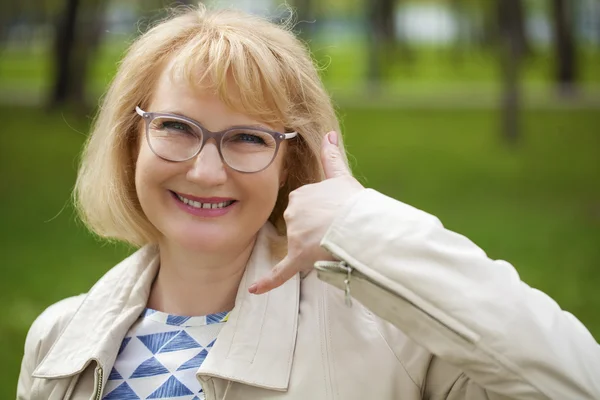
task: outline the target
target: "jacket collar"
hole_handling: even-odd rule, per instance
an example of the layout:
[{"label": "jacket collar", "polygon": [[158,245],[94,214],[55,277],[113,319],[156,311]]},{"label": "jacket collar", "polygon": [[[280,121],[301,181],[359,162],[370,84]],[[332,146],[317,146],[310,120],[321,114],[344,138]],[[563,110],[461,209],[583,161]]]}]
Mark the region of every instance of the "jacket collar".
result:
[{"label": "jacket collar", "polygon": [[[248,287],[258,278],[268,273],[278,261],[269,250],[277,235],[272,225],[266,224],[260,232],[237,293],[235,305],[216,342],[198,372],[198,377],[215,377],[276,390],[287,390],[296,339],[299,305],[300,280],[298,275],[277,289],[260,296],[248,294]],[[48,379],[66,377],[81,373],[93,360],[105,369],[104,380],[108,375],[106,369],[112,367],[122,340],[131,326],[138,318],[146,305],[152,283],[158,271],[158,249],[149,245],[140,249],[111,270],[95,284],[46,356],[34,372],[33,376]]]}]

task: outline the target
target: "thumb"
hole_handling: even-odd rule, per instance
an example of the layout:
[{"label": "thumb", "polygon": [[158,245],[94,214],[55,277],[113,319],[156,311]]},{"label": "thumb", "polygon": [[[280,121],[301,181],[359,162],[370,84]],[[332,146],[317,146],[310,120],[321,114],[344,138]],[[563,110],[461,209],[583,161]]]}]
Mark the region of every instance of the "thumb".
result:
[{"label": "thumb", "polygon": [[351,175],[349,168],[344,161],[343,156],[338,146],[338,133],[334,131],[331,131],[323,138],[321,150],[321,159],[326,179],[349,175]]}]

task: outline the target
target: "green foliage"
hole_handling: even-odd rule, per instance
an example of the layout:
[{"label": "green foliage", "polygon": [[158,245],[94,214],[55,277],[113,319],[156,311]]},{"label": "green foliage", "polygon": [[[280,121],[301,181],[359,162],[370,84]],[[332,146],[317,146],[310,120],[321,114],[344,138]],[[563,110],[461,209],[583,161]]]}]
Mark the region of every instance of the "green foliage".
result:
[{"label": "green foliage", "polygon": [[[599,297],[600,272],[597,267],[600,259],[600,188],[597,183],[600,174],[598,120],[596,110],[528,111],[524,114],[525,137],[519,148],[509,151],[498,140],[496,112],[481,110],[450,110],[404,109],[374,110],[362,108],[342,109],[348,148],[353,157],[355,172],[366,185],[439,216],[447,227],[466,235],[486,250],[490,257],[506,259],[515,265],[525,281],[549,294],[580,319],[600,338]],[[62,298],[87,291],[98,278],[130,251],[126,247],[102,244],[90,236],[77,220],[69,200],[76,173],[77,155],[85,138],[91,116],[50,115],[31,109],[0,107],[0,119],[3,123],[3,144],[0,148],[0,170],[4,171],[0,184],[0,240],[3,257],[3,278],[0,282],[0,300],[5,306],[5,316],[0,321],[0,348],[6,372],[0,379],[0,398],[13,398],[25,334],[33,319],[46,307]]]},{"label": "green foliage", "polygon": [[[450,84],[457,85],[491,96],[496,96],[500,86],[499,62],[495,53],[491,50],[467,48],[428,48],[421,47],[410,49],[409,55],[399,53],[382,86],[392,95],[403,95],[408,92],[420,94],[426,93],[435,95]],[[6,49],[0,58],[0,97],[12,96],[16,93],[43,99],[49,89],[52,66],[47,46],[30,49]],[[365,42],[358,38],[354,41],[335,44],[313,41],[311,45],[315,60],[323,70],[322,76],[328,87],[335,91],[360,90],[364,87],[368,55]],[[114,42],[106,42],[99,48],[99,53],[90,65],[89,91],[92,99],[101,94],[116,71],[117,63],[127,46],[128,41],[121,40]],[[539,49],[523,62],[522,79],[525,91],[548,90],[553,84],[554,63],[553,56],[549,51]],[[597,49],[582,47],[579,51],[579,80],[583,88],[592,87],[600,82],[600,53]]]},{"label": "green foliage", "polygon": [[[383,86],[391,86],[397,93],[401,93],[408,87],[430,88],[449,83],[459,83],[468,86],[490,86],[499,87],[501,76],[498,54],[492,49],[416,47],[404,54],[399,51],[394,62]],[[324,80],[329,86],[346,88],[360,86],[364,81],[368,57],[366,44],[359,40],[353,43],[341,43],[337,45],[313,43],[311,47],[318,64],[328,67],[324,75]],[[549,50],[537,49],[532,55],[524,60],[521,75],[525,89],[542,85],[547,87],[553,85],[554,73],[554,56]],[[597,49],[581,47],[578,54],[579,60],[578,80],[583,86],[600,82],[600,53]]]}]

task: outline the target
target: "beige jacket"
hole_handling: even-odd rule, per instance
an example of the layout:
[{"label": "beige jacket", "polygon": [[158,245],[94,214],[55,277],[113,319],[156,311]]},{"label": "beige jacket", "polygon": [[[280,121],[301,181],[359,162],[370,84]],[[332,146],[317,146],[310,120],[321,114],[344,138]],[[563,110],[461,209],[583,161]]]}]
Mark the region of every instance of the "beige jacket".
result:
[{"label": "beige jacket", "polygon": [[[464,237],[444,229],[436,218],[369,189],[350,200],[321,243],[343,262],[317,264],[318,272],[294,278],[269,294],[258,296],[248,294],[247,287],[276,263],[268,251],[273,228],[267,225],[261,232],[238,292],[234,310],[197,375],[209,400],[300,399],[378,400],[393,399],[546,399],[569,400],[600,399],[600,348],[588,331],[574,316],[561,310],[551,298],[521,282],[515,270],[507,262],[490,260],[481,249]],[[34,323],[27,337],[17,393],[18,399],[44,400],[71,399],[75,400],[100,399],[121,341],[144,307],[158,266],[156,248],[146,246],[109,271],[87,294],[69,298],[49,307]]]}]

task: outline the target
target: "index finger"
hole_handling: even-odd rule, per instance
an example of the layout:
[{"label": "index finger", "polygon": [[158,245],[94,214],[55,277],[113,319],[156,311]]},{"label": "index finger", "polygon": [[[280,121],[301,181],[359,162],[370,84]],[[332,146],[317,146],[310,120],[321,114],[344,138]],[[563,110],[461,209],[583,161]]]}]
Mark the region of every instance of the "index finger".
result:
[{"label": "index finger", "polygon": [[277,264],[267,276],[261,278],[249,287],[248,291],[253,294],[262,294],[278,287],[293,277],[298,272],[294,266],[293,260],[287,256]]}]

